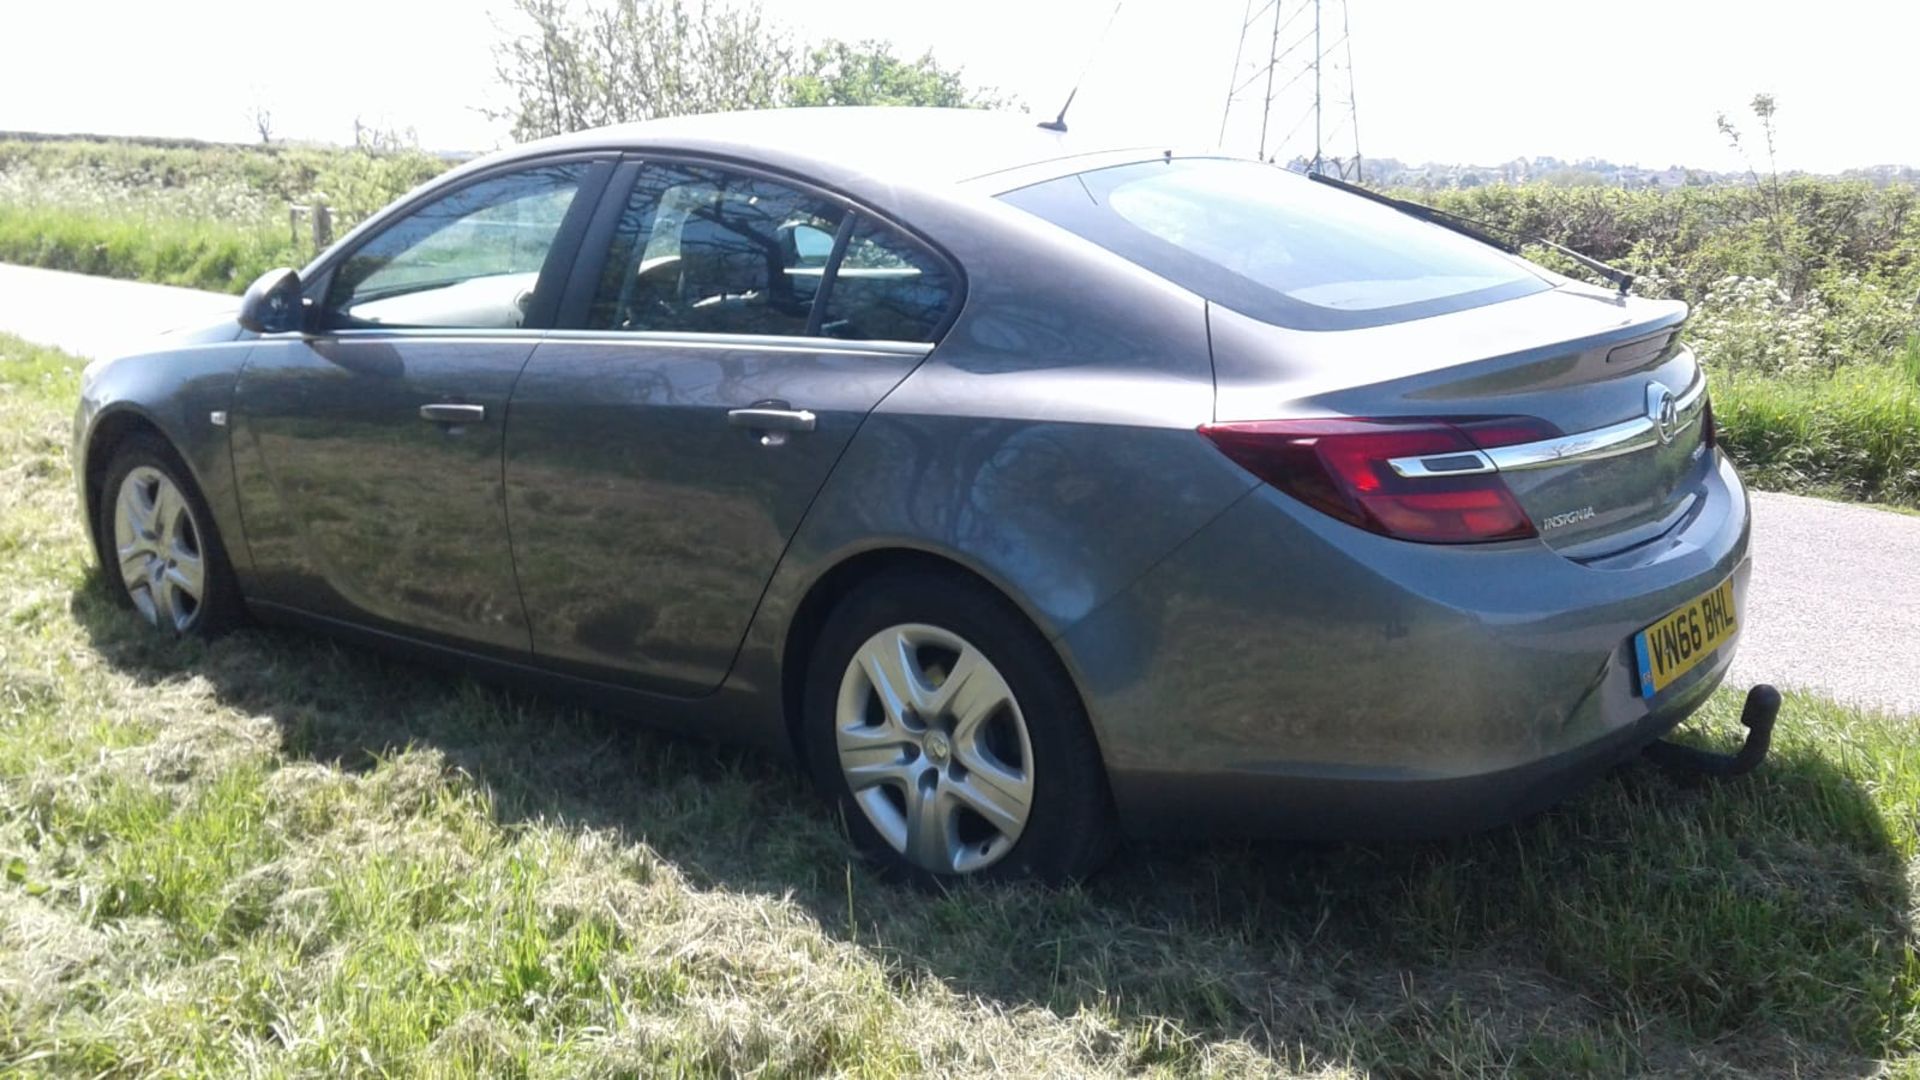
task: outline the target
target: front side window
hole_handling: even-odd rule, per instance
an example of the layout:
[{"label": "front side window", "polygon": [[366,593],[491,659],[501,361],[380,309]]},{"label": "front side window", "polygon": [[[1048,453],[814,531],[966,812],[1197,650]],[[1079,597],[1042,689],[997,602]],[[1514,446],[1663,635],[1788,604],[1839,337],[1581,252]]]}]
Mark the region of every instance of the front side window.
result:
[{"label": "front side window", "polygon": [[335,270],[326,298],[326,324],[331,328],[393,327],[509,329],[522,327],[544,264],[589,165],[576,162],[538,167],[470,184],[396,221],[354,250]]},{"label": "front side window", "polygon": [[821,286],[844,210],[832,201],[762,178],[705,166],[651,163],[642,169],[618,225],[586,323],[589,330],[672,331],[790,336],[808,335],[815,296]]},{"label": "front side window", "polygon": [[1521,261],[1477,241],[1371,201],[1265,164],[1227,159],[1171,159],[1092,170],[1004,193],[1001,198],[1087,239],[1214,302],[1259,319],[1295,329],[1332,330],[1374,326],[1461,310],[1546,290],[1552,285]]}]

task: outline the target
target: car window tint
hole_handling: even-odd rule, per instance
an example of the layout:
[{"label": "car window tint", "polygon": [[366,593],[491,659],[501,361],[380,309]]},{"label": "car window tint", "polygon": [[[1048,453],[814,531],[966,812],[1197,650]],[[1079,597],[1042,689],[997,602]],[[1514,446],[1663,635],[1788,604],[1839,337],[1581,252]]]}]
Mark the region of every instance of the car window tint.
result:
[{"label": "car window tint", "polygon": [[953,276],[938,258],[897,231],[865,216],[856,222],[827,298],[821,331],[828,336],[851,339],[929,341],[944,320],[954,296]]},{"label": "car window tint", "polygon": [[334,327],[411,327],[505,329],[522,326],[542,267],[588,166],[584,163],[568,163],[530,169],[468,185],[396,221],[354,250],[337,268],[327,295],[327,323]]},{"label": "car window tint", "polygon": [[833,202],[762,178],[704,166],[649,164],[641,171],[616,231],[586,324],[590,330],[675,331],[795,336],[807,334],[813,302],[822,280],[843,211]]},{"label": "car window tint", "polygon": [[1079,235],[1210,300],[1264,321],[1302,330],[1352,329],[1432,316],[1547,290],[1552,285],[1525,263],[1490,246],[1374,202],[1265,164],[1225,159],[1174,159],[1094,170],[1007,192],[1000,198]]}]

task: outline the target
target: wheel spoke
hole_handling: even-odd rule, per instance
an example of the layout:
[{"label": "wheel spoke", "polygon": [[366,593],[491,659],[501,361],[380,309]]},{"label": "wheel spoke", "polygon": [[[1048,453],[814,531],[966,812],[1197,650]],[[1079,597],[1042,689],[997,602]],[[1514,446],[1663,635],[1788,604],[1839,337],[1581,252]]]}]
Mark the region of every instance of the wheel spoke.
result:
[{"label": "wheel spoke", "polygon": [[199,562],[196,560],[191,563],[181,562],[167,569],[162,577],[171,590],[182,594],[197,603],[200,598],[202,581]]},{"label": "wheel spoke", "polygon": [[950,782],[950,788],[955,798],[979,814],[997,829],[1010,838],[1018,837],[1028,816],[1031,800],[1031,785],[1025,777],[1010,770],[1001,764],[978,755],[970,755],[962,761],[968,766],[964,777]]},{"label": "wheel spoke", "polygon": [[907,709],[917,704],[916,681],[911,671],[911,647],[904,634],[894,632],[877,636],[861,649],[856,659],[881,704],[887,723],[899,726]]},{"label": "wheel spoke", "polygon": [[186,518],[184,501],[171,483],[161,480],[157,485],[152,512],[152,526],[158,533],[162,551],[171,551],[180,545],[182,531],[191,532],[190,521],[185,531],[180,527]]},{"label": "wheel spoke", "polygon": [[922,868],[938,871],[950,870],[952,866],[952,846],[949,841],[951,816],[940,791],[938,781],[930,772],[909,785],[907,793],[907,838],[905,855]]},{"label": "wheel spoke", "polygon": [[840,748],[840,761],[850,789],[859,792],[880,784],[891,783],[904,789],[912,788],[911,761],[902,744],[874,741],[863,744],[850,745],[843,737]]},{"label": "wheel spoke", "polygon": [[151,541],[155,536],[155,525],[152,506],[146,500],[144,487],[135,476],[131,476],[123,483],[118,502],[119,515],[125,522],[131,539]]},{"label": "wheel spoke", "polygon": [[148,585],[149,565],[152,555],[143,545],[136,543],[120,547],[117,552],[122,579],[129,590]]},{"label": "wheel spoke", "polygon": [[975,649],[968,647],[960,655],[947,679],[939,689],[933,712],[951,717],[955,742],[961,746],[969,746],[977,740],[982,725],[1012,699],[1012,692],[999,672]]},{"label": "wheel spoke", "polygon": [[177,588],[163,575],[160,580],[153,582],[149,590],[156,610],[157,617],[163,625],[178,627],[181,621]]}]

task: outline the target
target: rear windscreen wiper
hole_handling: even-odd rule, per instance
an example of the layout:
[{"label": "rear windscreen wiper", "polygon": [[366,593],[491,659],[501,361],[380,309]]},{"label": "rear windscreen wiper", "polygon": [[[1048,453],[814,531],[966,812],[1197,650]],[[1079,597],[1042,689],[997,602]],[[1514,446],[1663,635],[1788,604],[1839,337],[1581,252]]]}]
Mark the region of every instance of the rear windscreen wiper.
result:
[{"label": "rear windscreen wiper", "polygon": [[1309,179],[1376,202],[1412,216],[1473,238],[1510,254],[1519,255],[1519,246],[1496,238],[1492,233],[1502,233],[1517,238],[1520,242],[1537,244],[1561,253],[1615,285],[1620,295],[1625,296],[1635,278],[1633,274],[1607,264],[1568,247],[1534,235],[1522,234],[1412,201],[1393,197],[1323,173],[1308,172]]}]

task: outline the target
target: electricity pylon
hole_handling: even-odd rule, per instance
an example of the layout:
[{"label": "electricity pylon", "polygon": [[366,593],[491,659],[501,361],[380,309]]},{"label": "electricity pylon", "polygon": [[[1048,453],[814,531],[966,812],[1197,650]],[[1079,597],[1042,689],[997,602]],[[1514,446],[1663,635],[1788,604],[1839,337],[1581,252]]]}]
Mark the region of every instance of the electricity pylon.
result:
[{"label": "electricity pylon", "polygon": [[[1229,91],[1223,111],[1219,142],[1224,149],[1255,149],[1260,160],[1292,162],[1309,171],[1331,173],[1352,181],[1363,178],[1353,81],[1348,0],[1264,0],[1247,0]],[[1290,125],[1283,133],[1274,120],[1292,117]],[[1311,123],[1311,147],[1300,137]],[[1257,139],[1250,127],[1257,112]],[[1350,156],[1335,150],[1351,146]]]}]

